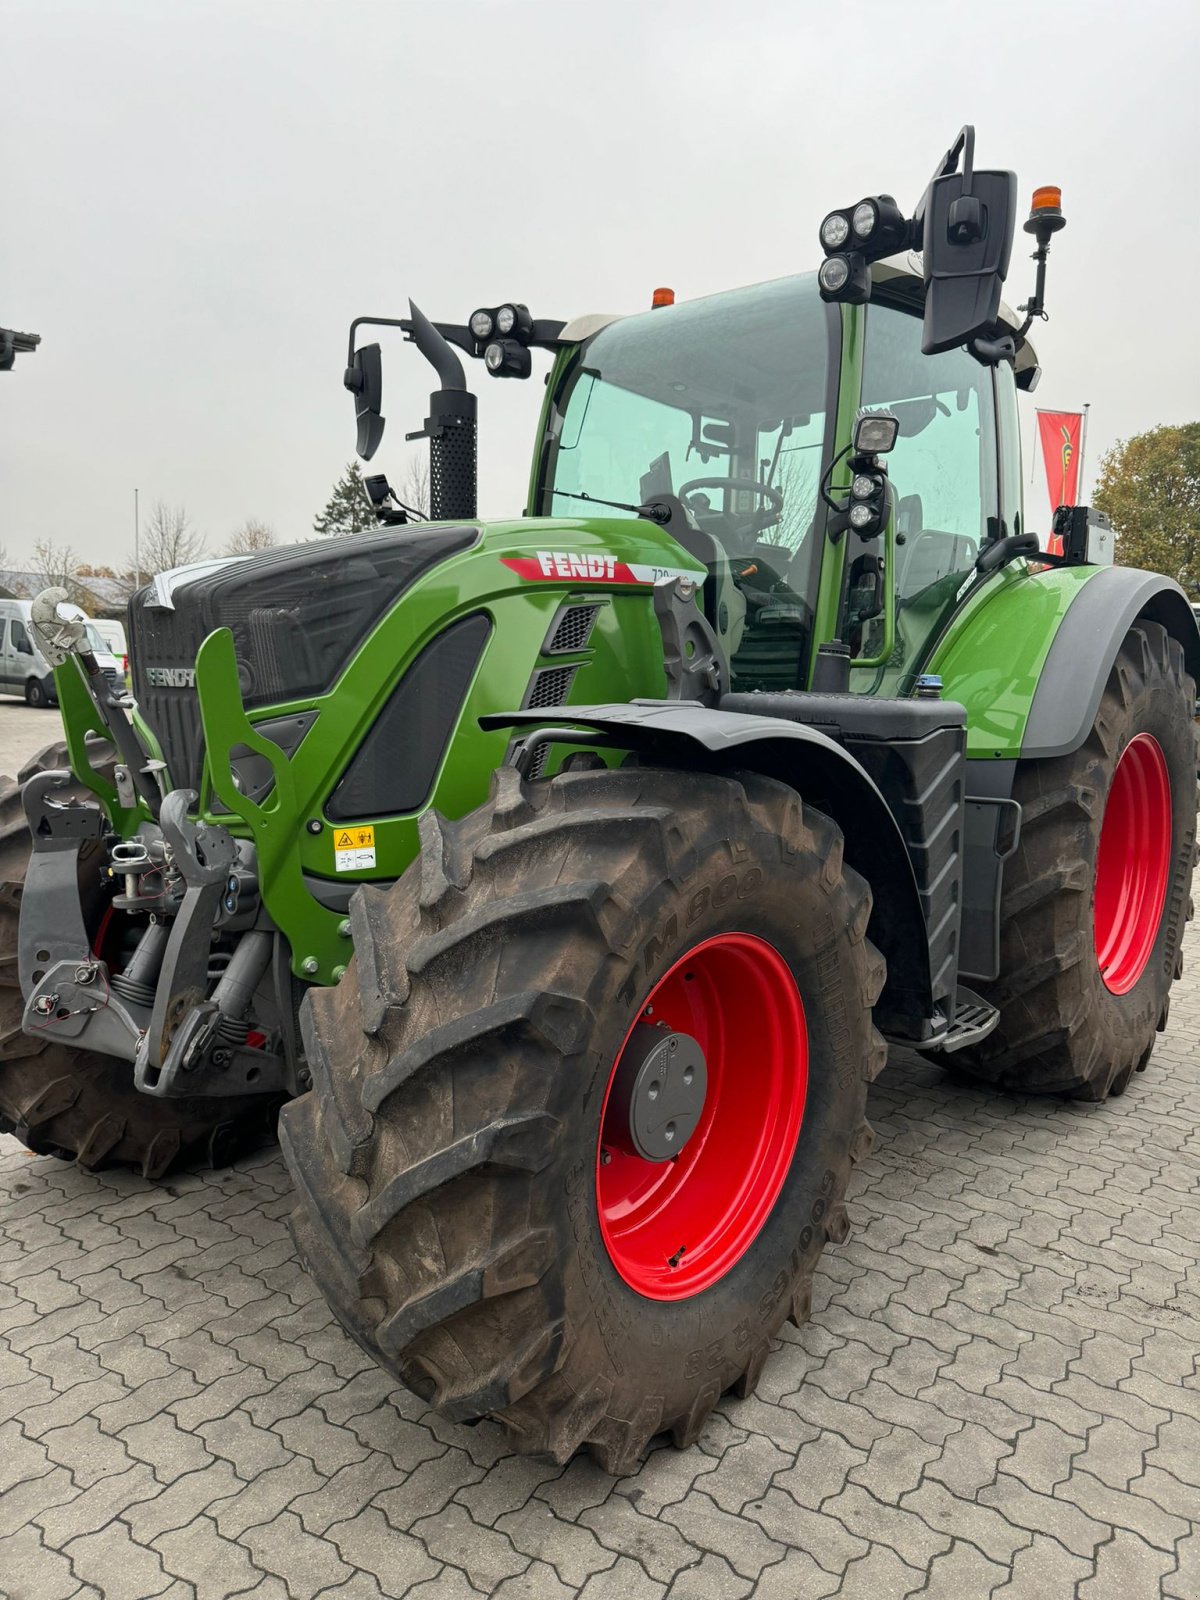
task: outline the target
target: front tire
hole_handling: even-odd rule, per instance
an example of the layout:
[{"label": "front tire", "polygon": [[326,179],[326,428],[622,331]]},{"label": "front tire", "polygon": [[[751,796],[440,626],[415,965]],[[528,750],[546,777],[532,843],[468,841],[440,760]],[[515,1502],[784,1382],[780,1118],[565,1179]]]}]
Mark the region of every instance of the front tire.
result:
[{"label": "front tire", "polygon": [[[871,903],[866,883],[844,867],[838,828],[776,781],[630,768],[566,773],[548,784],[522,785],[510,769],[498,773],[491,802],[456,825],[424,818],[422,856],[391,891],[360,890],[352,906],[356,957],[338,989],[311,991],[301,1014],[315,1090],[284,1108],[280,1136],[299,1194],[292,1226],[300,1252],[340,1320],[374,1358],[453,1420],[496,1416],[519,1449],[566,1459],[586,1445],[610,1472],[630,1471],[657,1432],[690,1444],[725,1389],[751,1390],[783,1319],[807,1317],[814,1265],[826,1240],[846,1237],[844,1194],[851,1164],[869,1148],[865,1086],[887,1056],[870,1016],[885,970],[864,937]],[[622,1145],[609,1088],[633,1027],[659,1022],[695,1037],[707,1055],[708,1091],[700,1124],[676,1161],[650,1163]]]},{"label": "front tire", "polygon": [[51,697],[45,685],[40,679],[31,678],[26,682],[25,693],[25,701],[32,709],[47,709],[52,705]]},{"label": "front tire", "polygon": [[1080,749],[1063,757],[1020,763],[1012,792],[1024,811],[1019,850],[1006,868],[1001,908],[1001,975],[994,984],[977,986],[1001,1012],[1000,1024],[982,1045],[954,1056],[953,1064],[978,1079],[1020,1092],[1058,1093],[1092,1101],[1123,1092],[1134,1072],[1147,1066],[1157,1033],[1166,1025],[1171,984],[1182,970],[1181,949],[1196,850],[1195,685],[1186,670],[1182,646],[1156,623],[1140,619],[1127,635],[1107,680],[1092,730]]}]

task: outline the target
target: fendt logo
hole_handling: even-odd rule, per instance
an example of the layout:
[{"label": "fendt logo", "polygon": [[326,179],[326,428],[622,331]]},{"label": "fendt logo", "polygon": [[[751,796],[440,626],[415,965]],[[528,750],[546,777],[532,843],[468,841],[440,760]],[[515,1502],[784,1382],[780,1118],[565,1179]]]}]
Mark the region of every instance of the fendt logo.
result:
[{"label": "fendt logo", "polygon": [[617,585],[652,585],[665,579],[686,578],[698,583],[704,581],[705,572],[657,565],[625,562],[610,554],[555,551],[537,551],[533,556],[523,557],[513,556],[501,557],[502,563],[525,581],[556,581],[606,583]]},{"label": "fendt logo", "polygon": [[158,667],[152,666],[145,669],[146,680],[152,687],[169,688],[193,688],[195,684],[195,668],[177,667]]}]

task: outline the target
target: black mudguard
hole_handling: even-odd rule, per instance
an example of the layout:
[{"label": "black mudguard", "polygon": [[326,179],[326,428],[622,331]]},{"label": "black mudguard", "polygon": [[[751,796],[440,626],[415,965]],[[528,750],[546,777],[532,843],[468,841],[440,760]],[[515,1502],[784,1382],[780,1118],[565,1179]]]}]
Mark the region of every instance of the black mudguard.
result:
[{"label": "black mudguard", "polygon": [[689,701],[637,701],[630,703],[548,709],[492,715],[479,719],[485,728],[513,727],[528,734],[544,729],[547,736],[571,728],[597,731],[600,743],[633,752],[666,766],[719,771],[746,768],[780,779],[837,822],[843,831],[845,860],[870,883],[875,900],[868,935],[888,960],[888,978],[875,1012],[877,1026],[890,1035],[921,1042],[930,1040],[946,1028],[948,997],[933,994],[929,944],[917,883],[902,834],[883,795],[862,766],[833,739],[811,727],[770,717],[711,709]]}]

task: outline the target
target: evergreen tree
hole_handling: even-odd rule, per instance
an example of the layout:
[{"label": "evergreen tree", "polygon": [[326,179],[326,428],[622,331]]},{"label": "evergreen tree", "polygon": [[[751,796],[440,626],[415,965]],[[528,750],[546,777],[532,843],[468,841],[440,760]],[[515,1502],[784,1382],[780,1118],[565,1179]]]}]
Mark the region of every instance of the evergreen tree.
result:
[{"label": "evergreen tree", "polygon": [[365,487],[361,470],[357,461],[351,461],[342,476],[337,482],[323,512],[315,519],[314,530],[320,536],[339,536],[377,529],[379,525]]}]

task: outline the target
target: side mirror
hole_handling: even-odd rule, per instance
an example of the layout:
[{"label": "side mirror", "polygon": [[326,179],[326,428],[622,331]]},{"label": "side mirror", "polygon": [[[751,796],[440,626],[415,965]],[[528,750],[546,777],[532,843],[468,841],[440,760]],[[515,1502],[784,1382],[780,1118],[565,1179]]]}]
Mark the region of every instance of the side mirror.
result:
[{"label": "side mirror", "polygon": [[354,351],[352,363],[345,371],[344,384],[354,397],[357,426],[356,452],[363,460],[370,460],[380,444],[385,426],[385,420],[380,413],[382,401],[382,378],[381,347],[377,342]]},{"label": "side mirror", "polygon": [[926,295],[922,349],[926,356],[960,346],[974,337],[992,333],[998,317],[1002,286],[1007,275],[1014,233],[1017,186],[1015,173],[994,170],[973,172],[968,164],[964,170],[935,177],[925,196],[923,246]]}]

